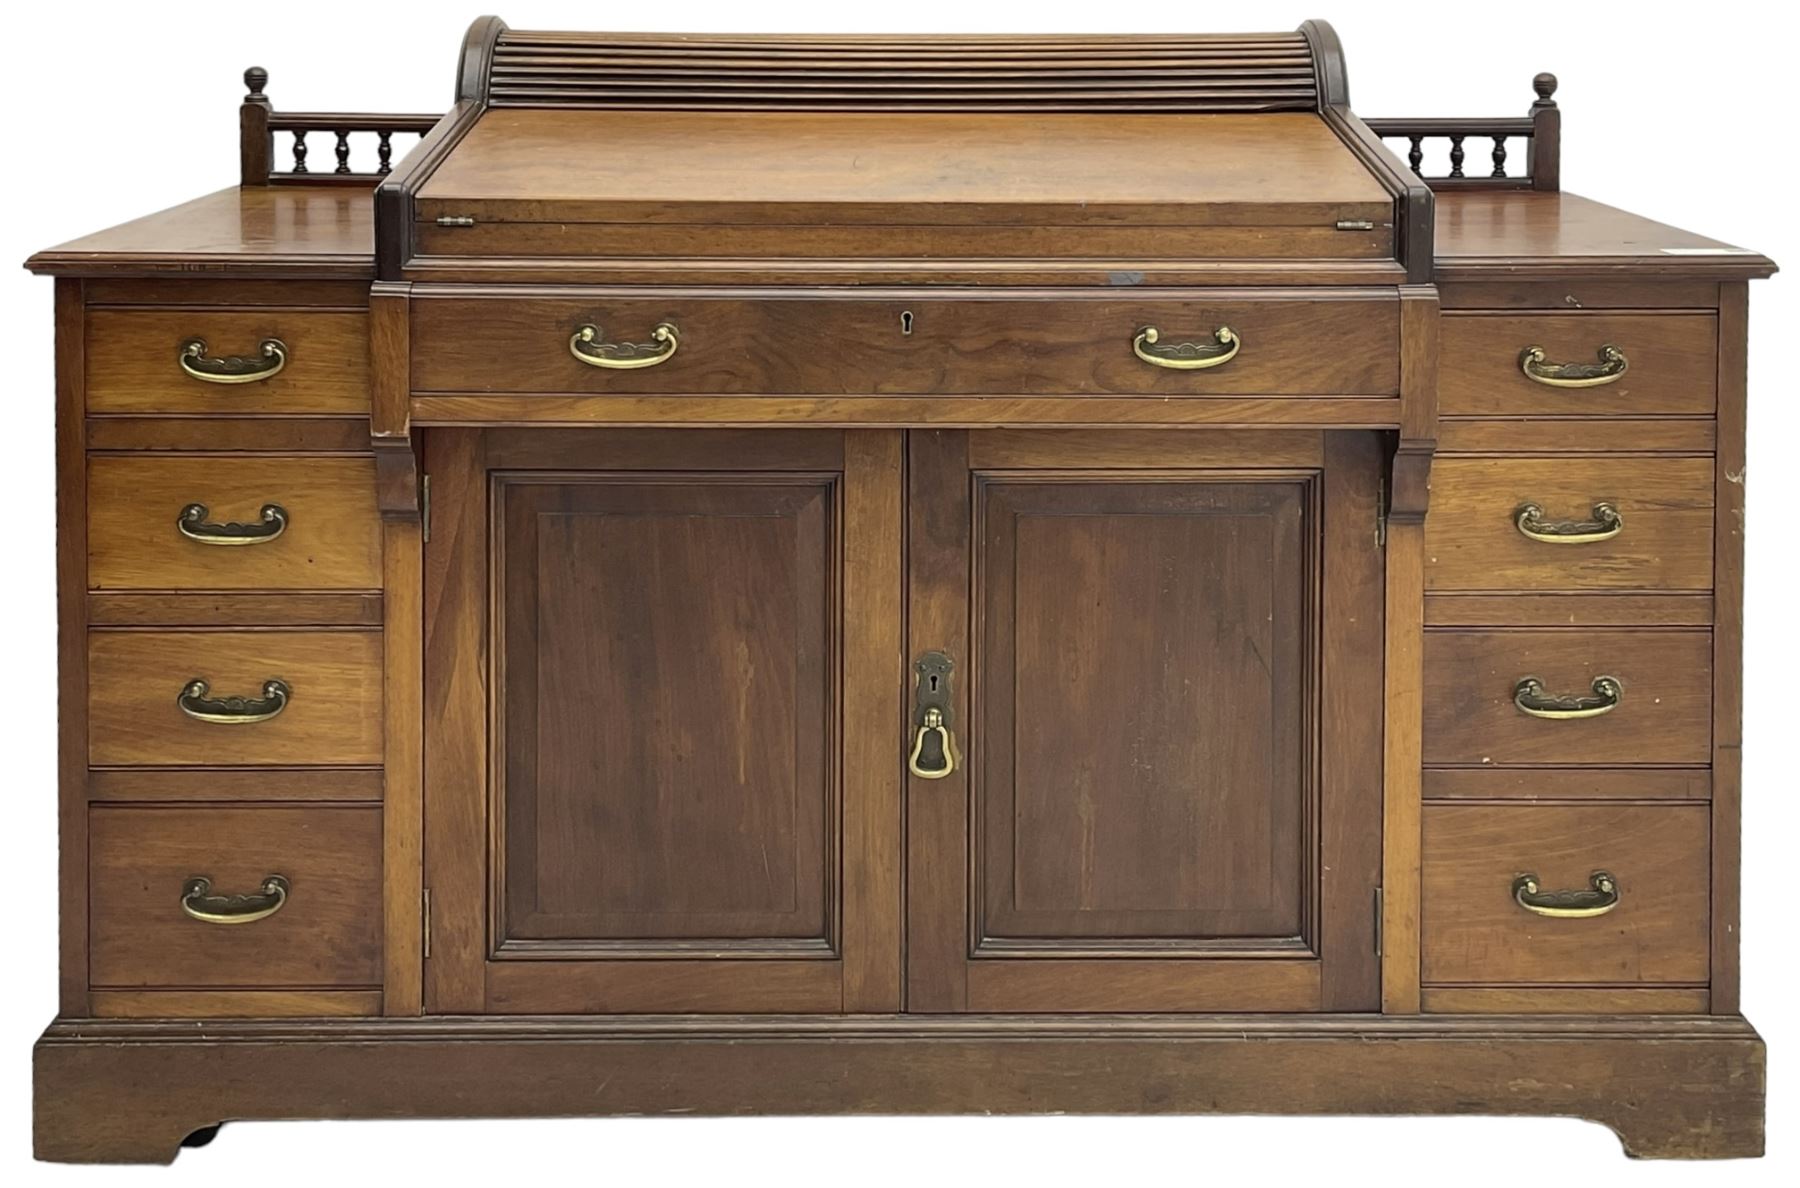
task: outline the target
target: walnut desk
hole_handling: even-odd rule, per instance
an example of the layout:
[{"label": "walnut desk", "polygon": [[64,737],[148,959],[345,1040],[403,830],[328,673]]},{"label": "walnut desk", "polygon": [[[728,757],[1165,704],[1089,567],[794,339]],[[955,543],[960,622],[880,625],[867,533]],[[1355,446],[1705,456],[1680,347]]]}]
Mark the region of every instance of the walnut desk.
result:
[{"label": "walnut desk", "polygon": [[167,1160],[229,1119],[666,1113],[1180,1112],[1568,1114],[1609,1124],[1634,1155],[1724,1157],[1762,1149],[1763,1044],[1738,1011],[1739,706],[1747,284],[1770,260],[1560,192],[1554,77],[1521,117],[1364,121],[1350,110],[1339,42],[1322,22],[1274,35],[862,39],[528,33],[486,17],[470,30],[445,116],[277,112],[256,69],[241,109],[242,185],[33,257],[54,278],[58,407],[61,1011],[35,1050],[37,1153],[54,1160]]}]

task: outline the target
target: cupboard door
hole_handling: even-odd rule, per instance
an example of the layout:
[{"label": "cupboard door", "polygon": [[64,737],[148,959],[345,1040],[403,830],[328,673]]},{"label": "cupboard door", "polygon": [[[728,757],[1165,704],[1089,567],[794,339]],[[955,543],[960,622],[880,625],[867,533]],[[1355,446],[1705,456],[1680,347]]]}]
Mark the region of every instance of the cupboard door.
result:
[{"label": "cupboard door", "polygon": [[428,547],[427,876],[434,895],[430,1009],[502,1012],[825,1012],[898,1009],[898,765],[887,745],[899,704],[899,435],[891,433],[586,432],[442,431],[427,441],[435,519]]},{"label": "cupboard door", "polygon": [[1379,1001],[1373,927],[1380,831],[1382,571],[1376,532],[1379,450],[1374,434],[994,432],[915,432],[910,440],[909,649],[950,657],[948,718],[959,762],[948,777],[909,777],[909,1009],[943,1011],[1296,1011],[1374,1009]]}]

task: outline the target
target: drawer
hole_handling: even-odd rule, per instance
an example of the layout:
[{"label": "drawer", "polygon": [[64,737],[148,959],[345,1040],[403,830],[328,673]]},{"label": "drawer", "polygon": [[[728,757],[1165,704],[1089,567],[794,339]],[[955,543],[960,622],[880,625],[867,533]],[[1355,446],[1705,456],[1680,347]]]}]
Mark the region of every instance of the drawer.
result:
[{"label": "drawer", "polygon": [[[283,987],[372,986],[381,983],[381,820],[377,807],[99,806],[89,812],[90,980],[94,987]],[[285,881],[277,909],[263,918],[226,924],[193,917],[263,911],[278,900],[262,890],[273,875]],[[196,877],[208,880],[207,896],[184,895]],[[208,902],[230,896],[248,897],[237,903]]]},{"label": "drawer", "polygon": [[[86,378],[88,410],[93,413],[367,413],[370,406],[368,322],[366,313],[282,310],[228,311],[198,309],[92,310],[86,318]],[[249,360],[251,372],[270,370],[262,343],[272,340],[281,344],[286,361],[274,375],[225,384],[195,378],[182,369],[183,345],[195,339],[205,342],[205,358],[240,357]]]},{"label": "drawer", "polygon": [[[1423,812],[1421,925],[1422,979],[1427,983],[1524,983],[1582,985],[1707,982],[1709,975],[1709,816],[1706,806],[1580,805],[1427,805]],[[1593,911],[1616,895],[1616,904],[1603,914],[1573,918],[1542,915],[1523,907],[1515,896],[1515,882],[1523,875],[1535,876],[1539,895],[1518,893],[1544,907]],[[1542,895],[1565,890],[1589,893],[1570,903],[1543,902]],[[1614,893],[1594,892],[1595,874],[1611,875]]]},{"label": "drawer", "polygon": [[[92,631],[89,636],[89,759],[96,766],[137,765],[376,765],[382,761],[382,661],[380,632],[303,630],[159,631]],[[208,687],[203,697],[183,696],[192,680],[204,681]],[[254,720],[204,721],[193,713]],[[245,704],[225,707],[213,704],[227,698],[245,698]],[[285,685],[286,693],[268,690],[272,680]]]},{"label": "drawer", "polygon": [[[773,295],[751,299],[558,295],[503,298],[418,298],[411,303],[413,385],[419,391],[706,394],[1136,394],[1160,396],[1346,394],[1392,395],[1398,392],[1398,304],[1393,296],[1352,296],[1327,290],[1314,297],[1256,294],[1179,301],[1140,299],[949,299],[927,295],[820,300]],[[1226,362],[1202,370],[1173,369],[1145,362],[1133,349],[1140,329],[1155,326],[1160,349],[1194,341],[1216,349],[1216,329],[1226,326],[1237,336],[1237,353]],[[642,345],[634,361],[661,355],[654,365],[616,370],[584,364],[571,353],[571,338],[584,324],[599,327],[600,341]],[[675,350],[651,340],[656,326],[675,327]]]},{"label": "drawer", "polygon": [[[1486,458],[1441,458],[1432,466],[1430,509],[1425,521],[1428,589],[1439,591],[1488,590],[1703,590],[1712,588],[1713,466],[1711,459],[1583,456],[1552,459]],[[1521,509],[1537,506],[1541,514],[1520,520]]]},{"label": "drawer", "polygon": [[[93,455],[89,460],[89,586],[95,590],[185,590],[380,589],[381,583],[380,526],[372,458],[193,455]],[[206,511],[187,517],[182,513],[196,504]],[[247,531],[232,531],[232,523],[247,526]],[[265,518],[265,507],[279,509]]]},{"label": "drawer", "polygon": [[[1711,634],[1705,630],[1430,630],[1425,633],[1423,745],[1427,765],[1528,764],[1701,764],[1710,761],[1712,693]],[[1611,677],[1620,686],[1616,706],[1592,716],[1559,719],[1533,716],[1514,702],[1518,684],[1535,677],[1546,694],[1604,702],[1593,686],[1600,677]]]},{"label": "drawer", "polygon": [[[1715,409],[1717,335],[1715,318],[1709,314],[1541,314],[1533,315],[1447,315],[1442,322],[1440,410],[1444,415],[1552,415],[1583,416],[1642,413],[1710,415]],[[1541,346],[1547,364],[1599,365],[1601,348],[1612,345],[1625,355],[1626,371],[1615,380],[1599,386],[1574,388],[1547,385],[1526,377],[1521,365],[1522,351]]]}]

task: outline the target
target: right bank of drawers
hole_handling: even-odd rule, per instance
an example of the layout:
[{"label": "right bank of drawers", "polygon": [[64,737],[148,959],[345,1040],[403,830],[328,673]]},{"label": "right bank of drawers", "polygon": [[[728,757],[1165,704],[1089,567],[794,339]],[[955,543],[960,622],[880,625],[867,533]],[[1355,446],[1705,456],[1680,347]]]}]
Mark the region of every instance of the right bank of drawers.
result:
[{"label": "right bank of drawers", "polygon": [[1426,521],[1421,959],[1424,1009],[1451,1012],[1545,1013],[1706,1011],[1708,1004],[1711,892],[1712,619],[1717,322],[1711,310],[1570,312],[1495,310],[1446,313],[1441,357],[1439,446]]},{"label": "right bank of drawers", "polygon": [[87,458],[88,977],[93,1014],[162,1016],[367,1014],[380,1010],[383,753],[382,555],[374,466],[367,447],[369,393],[365,296],[345,287],[336,303],[296,305],[287,286],[197,281],[182,287],[110,284],[86,311],[84,364],[90,449]]}]

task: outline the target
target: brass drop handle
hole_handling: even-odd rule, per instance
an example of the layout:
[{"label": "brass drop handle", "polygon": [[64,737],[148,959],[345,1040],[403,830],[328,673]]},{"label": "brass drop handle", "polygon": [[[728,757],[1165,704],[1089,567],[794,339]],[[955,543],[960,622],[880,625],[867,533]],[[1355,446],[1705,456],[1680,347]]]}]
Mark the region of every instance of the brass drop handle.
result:
[{"label": "brass drop handle", "polygon": [[278,504],[266,504],[261,509],[259,522],[246,524],[238,522],[212,523],[207,521],[209,510],[206,505],[195,503],[184,507],[178,515],[176,526],[182,536],[197,543],[212,546],[250,546],[270,543],[281,536],[289,525],[289,513]]},{"label": "brass drop handle", "polygon": [[1522,874],[1516,877],[1512,885],[1513,899],[1525,910],[1540,916],[1569,919],[1590,918],[1606,914],[1618,906],[1621,897],[1615,878],[1606,871],[1595,871],[1590,877],[1590,889],[1542,892],[1535,874]]},{"label": "brass drop handle", "polygon": [[679,347],[679,334],[675,324],[664,322],[658,324],[651,333],[652,341],[641,343],[624,342],[616,343],[600,341],[601,329],[592,323],[578,327],[568,342],[571,355],[584,364],[605,369],[637,369],[658,365],[673,357]]},{"label": "brass drop handle", "polygon": [[284,876],[273,874],[264,879],[258,893],[239,895],[215,895],[211,893],[211,880],[204,876],[192,877],[184,884],[180,901],[183,912],[190,917],[204,923],[220,925],[238,925],[262,920],[278,912],[288,900],[291,885]]},{"label": "brass drop handle", "polygon": [[1545,349],[1535,345],[1524,348],[1520,355],[1520,368],[1525,376],[1536,383],[1559,388],[1590,388],[1615,383],[1626,374],[1629,365],[1625,354],[1614,345],[1608,344],[1598,348],[1598,363],[1547,363]]},{"label": "brass drop handle", "polygon": [[286,708],[292,696],[291,686],[279,679],[268,679],[263,686],[261,700],[238,697],[212,698],[207,680],[195,677],[185,684],[178,697],[178,707],[187,717],[206,723],[225,725],[242,725],[266,722],[280,715]]},{"label": "brass drop handle", "polygon": [[921,656],[914,666],[916,675],[914,724],[915,732],[907,763],[909,771],[920,779],[934,780],[946,778],[955,771],[961,761],[951,729],[952,713],[950,676],[954,665],[944,652],[932,651]]},{"label": "brass drop handle", "polygon": [[261,340],[258,355],[215,357],[207,355],[207,345],[203,339],[194,338],[184,341],[179,348],[177,362],[183,372],[194,379],[213,384],[242,384],[266,381],[281,372],[289,359],[288,347],[280,339],[271,337]]},{"label": "brass drop handle", "polygon": [[1534,541],[1552,544],[1581,544],[1602,542],[1618,536],[1624,528],[1622,515],[1614,504],[1601,502],[1592,506],[1591,519],[1587,521],[1545,521],[1544,510],[1539,504],[1529,503],[1521,505],[1514,514],[1514,524],[1519,533]]},{"label": "brass drop handle", "polygon": [[1227,326],[1220,326],[1212,333],[1213,343],[1184,342],[1161,345],[1159,330],[1154,326],[1146,326],[1139,330],[1132,341],[1132,349],[1137,358],[1154,366],[1180,370],[1200,370],[1222,366],[1236,357],[1242,344],[1237,334]]},{"label": "brass drop handle", "polygon": [[1601,675],[1594,678],[1591,685],[1592,695],[1555,696],[1548,693],[1540,679],[1533,677],[1523,678],[1516,684],[1513,699],[1515,706],[1522,712],[1537,719],[1566,720],[1593,718],[1612,712],[1622,702],[1622,685],[1615,677]]}]

